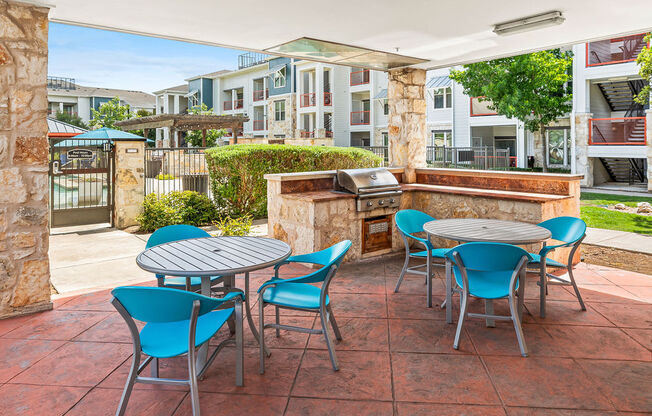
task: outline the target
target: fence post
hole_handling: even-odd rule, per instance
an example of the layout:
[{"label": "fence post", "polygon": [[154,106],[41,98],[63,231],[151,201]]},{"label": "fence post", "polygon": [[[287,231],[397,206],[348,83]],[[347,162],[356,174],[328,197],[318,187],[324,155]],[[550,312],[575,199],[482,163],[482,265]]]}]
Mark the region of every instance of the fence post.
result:
[{"label": "fence post", "polygon": [[125,228],[130,226],[137,225],[136,218],[141,211],[144,198],[144,187],[145,139],[139,139],[135,140],[115,140],[115,186],[114,224],[116,228]]}]

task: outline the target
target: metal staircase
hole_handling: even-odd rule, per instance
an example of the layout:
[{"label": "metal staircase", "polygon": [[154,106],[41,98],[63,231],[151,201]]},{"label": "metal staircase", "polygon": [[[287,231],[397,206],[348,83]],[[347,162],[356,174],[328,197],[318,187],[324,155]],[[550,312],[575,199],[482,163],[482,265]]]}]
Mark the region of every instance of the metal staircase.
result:
[{"label": "metal staircase", "polygon": [[646,173],[647,168],[645,159],[631,158],[627,159],[611,158],[599,158],[613,182],[625,182],[630,184],[645,183],[647,182]]}]

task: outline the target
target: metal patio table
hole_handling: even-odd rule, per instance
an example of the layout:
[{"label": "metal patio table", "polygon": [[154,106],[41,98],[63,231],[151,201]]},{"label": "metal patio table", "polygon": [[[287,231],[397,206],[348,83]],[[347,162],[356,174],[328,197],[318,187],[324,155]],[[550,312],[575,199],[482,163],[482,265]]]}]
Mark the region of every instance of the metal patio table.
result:
[{"label": "metal patio table", "polygon": [[[223,276],[226,288],[235,285],[235,275],[244,273],[245,279],[245,303],[246,317],[251,331],[257,341],[259,336],[251,315],[249,289],[249,272],[273,266],[289,257],[292,251],[289,245],[281,241],[269,238],[259,237],[249,237],[230,236],[226,237],[207,237],[183,240],[163,244],[147,249],[138,255],[136,261],[141,268],[152,273],[177,277],[201,277],[201,295],[211,296],[211,276]],[[198,355],[198,365],[205,363],[208,349],[207,344],[200,348]]]},{"label": "metal patio table", "polygon": [[[445,219],[432,221],[424,224],[424,230],[428,235],[448,239],[462,243],[469,242],[495,242],[519,245],[539,243],[551,238],[550,231],[537,225],[521,222],[486,219],[477,219],[468,218],[464,219]],[[446,299],[442,305],[446,310],[446,323],[452,323],[452,307],[450,307],[452,299],[452,263],[447,257],[445,266],[446,274]],[[524,296],[525,283],[522,277],[519,286],[519,311],[522,311]],[[486,314],[493,314],[493,304],[491,300],[485,300]],[[487,325],[493,326],[492,320],[487,319]]]}]

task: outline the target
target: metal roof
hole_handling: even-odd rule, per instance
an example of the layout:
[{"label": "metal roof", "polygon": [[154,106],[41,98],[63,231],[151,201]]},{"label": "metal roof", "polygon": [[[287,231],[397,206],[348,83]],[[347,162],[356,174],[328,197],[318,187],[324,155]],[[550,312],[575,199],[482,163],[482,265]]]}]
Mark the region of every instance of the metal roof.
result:
[{"label": "metal roof", "polygon": [[437,77],[434,77],[427,81],[426,86],[427,89],[440,88],[450,87],[451,83],[451,79],[447,76],[441,76]]},{"label": "metal roof", "polygon": [[63,122],[50,117],[47,117],[48,133],[53,134],[59,133],[68,134],[77,133],[77,134],[86,132],[88,130]]},{"label": "metal roof", "polygon": [[387,89],[383,89],[378,92],[378,94],[373,98],[376,99],[387,99]]}]

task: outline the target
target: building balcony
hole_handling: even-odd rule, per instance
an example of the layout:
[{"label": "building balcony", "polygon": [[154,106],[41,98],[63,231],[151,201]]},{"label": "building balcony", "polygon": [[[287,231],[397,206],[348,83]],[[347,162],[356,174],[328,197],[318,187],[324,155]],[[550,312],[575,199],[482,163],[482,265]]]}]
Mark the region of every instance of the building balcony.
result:
[{"label": "building balcony", "polygon": [[646,44],[644,40],[645,33],[629,36],[587,43],[586,46],[586,67],[590,67],[622,63],[635,61],[638,55]]},{"label": "building balcony", "polygon": [[329,130],[325,130],[325,137],[328,138],[333,138],[333,132]]},{"label": "building balcony", "polygon": [[489,108],[492,104],[490,100],[481,100],[486,97],[470,97],[470,117],[482,116],[486,116],[497,115],[497,112],[494,110]]},{"label": "building balcony", "polygon": [[230,100],[226,101],[224,101],[223,106],[224,111],[228,111],[233,109],[233,102]]},{"label": "building balcony", "polygon": [[244,100],[242,99],[237,99],[235,100],[234,101],[234,109],[242,109],[244,105]]},{"label": "building balcony", "polygon": [[362,70],[358,71],[355,71],[350,73],[350,86],[354,86],[359,85],[368,84],[370,80],[370,75],[369,70]]},{"label": "building balcony", "polygon": [[253,123],[253,130],[256,131],[267,130],[267,120],[263,119],[259,119],[261,120],[254,120]]},{"label": "building balcony", "polygon": [[269,97],[268,90],[269,89],[260,89],[262,90],[257,90],[253,91],[253,100],[254,102],[264,100],[268,98]]},{"label": "building balcony", "polygon": [[355,111],[350,113],[350,124],[353,125],[369,125],[370,123],[370,111]]},{"label": "building balcony", "polygon": [[324,92],[324,106],[332,106],[332,93],[330,92]]},{"label": "building balcony", "polygon": [[307,93],[305,94],[301,94],[300,97],[300,107],[307,107],[316,106],[316,93]]},{"label": "building balcony", "polygon": [[314,131],[306,130],[300,130],[300,137],[303,138],[314,138]]},{"label": "building balcony", "polygon": [[597,118],[589,119],[589,145],[646,145],[646,117],[625,117],[623,118]]}]

